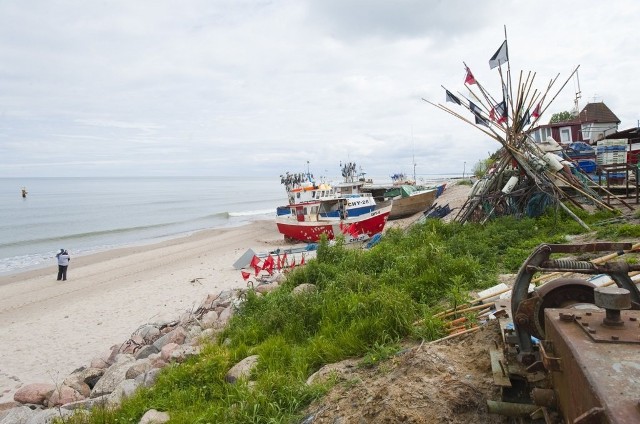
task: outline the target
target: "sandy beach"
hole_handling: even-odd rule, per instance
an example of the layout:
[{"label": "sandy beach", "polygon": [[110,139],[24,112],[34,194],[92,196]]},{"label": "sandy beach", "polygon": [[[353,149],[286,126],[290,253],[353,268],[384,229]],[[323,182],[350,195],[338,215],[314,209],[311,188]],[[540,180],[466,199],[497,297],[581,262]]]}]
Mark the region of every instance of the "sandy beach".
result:
[{"label": "sandy beach", "polygon": [[186,237],[169,240],[158,244],[118,249],[71,259],[67,282],[56,281],[57,265],[0,278],[0,333],[3,339],[0,345],[0,403],[11,401],[14,393],[21,385],[36,382],[60,382],[73,370],[89,363],[91,359],[107,351],[112,345],[124,342],[141,324],[178,318],[181,313],[196,308],[206,295],[226,289],[246,286],[239,272],[231,266],[249,247],[258,252],[265,252],[282,246],[287,248],[273,221],[259,221],[242,227],[202,231]]},{"label": "sandy beach", "polygon": [[[125,342],[137,328],[143,324],[176,319],[184,312],[195,309],[208,294],[231,288],[246,287],[240,273],[231,266],[249,247],[258,253],[292,246],[285,243],[272,220],[251,223],[241,227],[209,230],[155,244],[117,249],[86,256],[71,258],[67,282],[56,281],[57,266],[53,264],[46,268],[0,277],[0,333],[3,339],[0,345],[0,403],[12,401],[15,390],[25,384],[43,382],[59,383],[75,369],[89,364],[92,359],[108,351],[112,345]],[[452,208],[461,207],[470,187],[451,184],[437,202],[440,206],[449,203]],[[387,228],[406,227],[418,219],[420,215],[388,223]],[[446,219],[454,218],[456,209]]]}]

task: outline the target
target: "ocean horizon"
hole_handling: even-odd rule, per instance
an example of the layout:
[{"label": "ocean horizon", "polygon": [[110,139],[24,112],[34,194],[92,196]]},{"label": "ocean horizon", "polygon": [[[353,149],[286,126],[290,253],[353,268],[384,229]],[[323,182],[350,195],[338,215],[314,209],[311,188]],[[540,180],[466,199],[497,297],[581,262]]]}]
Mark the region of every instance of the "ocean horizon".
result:
[{"label": "ocean horizon", "polygon": [[[62,248],[67,249],[72,257],[133,245],[148,244],[187,235],[200,230],[246,225],[252,221],[275,218],[275,208],[286,200],[285,192],[279,178],[237,177],[36,177],[32,178],[0,178],[0,276],[56,264],[54,255]],[[21,197],[22,186],[28,191],[26,198]]]},{"label": "ocean horizon", "polygon": [[[241,226],[257,220],[275,219],[275,208],[286,203],[286,194],[279,177],[199,177],[50,177],[0,178],[0,276],[56,264],[55,255],[61,248],[68,250],[71,256],[79,256],[127,246],[156,243],[167,239],[185,236],[201,230]],[[456,176],[441,174],[421,174],[417,181],[426,183]],[[391,181],[389,177],[375,177],[373,182],[386,183]],[[22,198],[21,191],[23,187],[28,191],[26,198]],[[327,182],[340,181],[336,178]]]}]

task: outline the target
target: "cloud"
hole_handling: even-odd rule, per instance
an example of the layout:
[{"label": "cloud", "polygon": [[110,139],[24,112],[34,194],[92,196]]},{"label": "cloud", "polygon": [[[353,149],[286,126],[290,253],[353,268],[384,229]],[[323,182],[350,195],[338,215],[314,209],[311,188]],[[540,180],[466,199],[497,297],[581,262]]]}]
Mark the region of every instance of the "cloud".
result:
[{"label": "cloud", "polygon": [[[553,94],[578,63],[583,105],[597,94],[623,120],[622,127],[635,125],[635,62],[630,47],[638,43],[633,18],[640,10],[635,1],[619,1],[615,7],[599,2],[583,2],[578,6],[547,1],[534,2],[498,1],[477,2],[404,0],[399,2],[314,0],[234,1],[186,0],[87,2],[33,0],[0,3],[0,176],[135,175],[272,175],[304,169],[308,159],[313,167],[337,175],[341,159],[355,161],[373,176],[413,170],[414,158],[418,174],[459,173],[500,146],[474,128],[420,100],[444,102],[443,86],[464,94],[464,60],[483,84],[494,93],[500,93],[500,77],[488,68],[488,59],[502,42],[507,24],[513,78],[517,81],[520,70],[535,72],[535,87],[541,91],[560,72]],[[571,78],[548,113],[573,108],[577,80]]]}]

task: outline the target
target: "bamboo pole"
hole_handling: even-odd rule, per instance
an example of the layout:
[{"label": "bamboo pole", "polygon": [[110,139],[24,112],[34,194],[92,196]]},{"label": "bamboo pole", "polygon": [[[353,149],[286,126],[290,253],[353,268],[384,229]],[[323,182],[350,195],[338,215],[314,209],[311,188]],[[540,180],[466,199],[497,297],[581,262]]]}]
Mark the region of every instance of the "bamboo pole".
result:
[{"label": "bamboo pole", "polygon": [[477,331],[482,327],[477,326],[479,327],[475,327],[468,329],[468,330],[453,334],[427,343],[429,345],[435,344],[453,338],[466,334]]}]

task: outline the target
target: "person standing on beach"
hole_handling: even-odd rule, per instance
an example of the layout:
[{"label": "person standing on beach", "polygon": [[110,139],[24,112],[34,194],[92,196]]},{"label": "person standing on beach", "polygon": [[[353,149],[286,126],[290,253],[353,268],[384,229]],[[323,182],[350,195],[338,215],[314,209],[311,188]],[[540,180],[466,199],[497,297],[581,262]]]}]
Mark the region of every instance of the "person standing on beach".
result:
[{"label": "person standing on beach", "polygon": [[66,281],[67,277],[67,269],[70,261],[70,257],[67,251],[63,249],[60,249],[60,252],[56,255],[58,263],[58,271],[57,280],[59,281],[61,280]]}]

